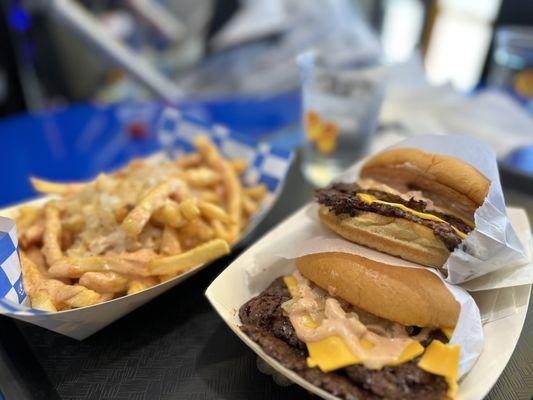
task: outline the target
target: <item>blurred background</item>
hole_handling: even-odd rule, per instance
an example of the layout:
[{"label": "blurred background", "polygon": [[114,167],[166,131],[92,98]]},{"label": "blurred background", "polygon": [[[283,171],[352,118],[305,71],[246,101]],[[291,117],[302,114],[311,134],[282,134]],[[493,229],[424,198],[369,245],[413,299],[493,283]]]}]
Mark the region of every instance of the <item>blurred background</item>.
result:
[{"label": "blurred background", "polygon": [[[380,42],[384,59],[389,62],[405,62],[416,52],[421,55],[429,84],[451,83],[458,90],[468,92],[487,84],[505,85],[526,102],[533,90],[528,71],[521,80],[507,81],[501,68],[522,69],[506,57],[501,28],[510,25],[533,26],[533,5],[527,0],[483,0],[466,2],[457,0],[349,0],[341,1],[319,0],[100,0],[74,1],[34,0],[30,1],[2,0],[0,11],[1,56],[0,71],[0,114],[5,115],[25,111],[40,111],[76,102],[110,102],[152,99],[173,95],[207,99],[238,95],[277,93],[298,88],[299,82],[294,59],[297,53],[309,47],[322,47],[338,54],[341,46],[357,46],[356,39],[368,42],[374,39]],[[120,51],[119,44],[127,48],[141,65],[126,65],[131,60]],[[352,15],[341,11],[351,6]],[[362,43],[369,47],[380,44]]]},{"label": "blurred background", "polygon": [[[163,106],[171,105],[200,120],[224,125],[259,140],[294,149],[304,149],[301,161],[305,177],[316,185],[329,181],[330,175],[373,149],[379,148],[407,136],[425,133],[461,133],[488,141],[496,151],[510,183],[527,193],[533,169],[533,3],[528,0],[79,0],[1,0],[0,5],[0,167],[3,171],[1,185],[11,189],[0,196],[0,205],[13,203],[33,195],[26,179],[31,173],[51,179],[82,179],[118,165],[126,159],[157,149],[157,116]],[[305,118],[314,116],[315,109],[322,109],[322,128],[335,139],[316,141]],[[311,69],[326,68],[328,74],[312,72],[308,64],[296,63],[297,56],[310,51],[321,58]],[[361,80],[362,71],[378,67],[387,71]],[[332,140],[351,150],[348,155],[335,152]],[[345,115],[332,115],[330,103]],[[343,136],[365,138],[344,143]],[[350,84],[335,78],[347,73]],[[338,164],[331,173],[331,158]],[[306,171],[306,164],[321,167]]]}]

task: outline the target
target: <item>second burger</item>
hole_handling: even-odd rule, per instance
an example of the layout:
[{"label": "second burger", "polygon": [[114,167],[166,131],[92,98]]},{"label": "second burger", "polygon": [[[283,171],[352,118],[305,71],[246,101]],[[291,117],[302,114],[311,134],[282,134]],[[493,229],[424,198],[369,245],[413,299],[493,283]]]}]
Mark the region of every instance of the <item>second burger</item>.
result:
[{"label": "second burger", "polygon": [[455,396],[457,383],[460,347],[447,344],[457,322],[461,307],[442,281],[429,270],[388,265],[354,254],[331,252],[303,256],[296,259],[297,271],[292,275],[274,280],[268,288],[244,304],[239,311],[241,330],[262,347],[265,352],[312,384],[342,399],[442,399]]}]

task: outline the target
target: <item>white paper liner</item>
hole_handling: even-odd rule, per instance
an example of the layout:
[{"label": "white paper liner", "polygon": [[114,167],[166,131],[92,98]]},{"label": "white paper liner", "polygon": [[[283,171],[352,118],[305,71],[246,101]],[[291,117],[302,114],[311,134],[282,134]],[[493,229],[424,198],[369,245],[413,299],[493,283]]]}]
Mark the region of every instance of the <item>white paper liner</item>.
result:
[{"label": "white paper liner", "polygon": [[[513,286],[533,283],[533,265],[531,265],[527,249],[528,238],[521,242],[509,221],[506,211],[504,198],[499,177],[495,153],[488,145],[473,138],[456,135],[428,135],[413,137],[395,144],[389,148],[411,147],[434,153],[452,156],[463,160],[474,166],[492,182],[485,203],[475,211],[475,219],[476,227],[463,242],[466,246],[466,251],[459,248],[452,252],[444,266],[448,273],[446,281],[455,284],[462,284],[471,291]],[[358,180],[360,169],[366,160],[362,160],[336,178],[335,181],[352,182]],[[530,228],[525,216],[520,223],[517,218],[515,225],[523,230]]]}]

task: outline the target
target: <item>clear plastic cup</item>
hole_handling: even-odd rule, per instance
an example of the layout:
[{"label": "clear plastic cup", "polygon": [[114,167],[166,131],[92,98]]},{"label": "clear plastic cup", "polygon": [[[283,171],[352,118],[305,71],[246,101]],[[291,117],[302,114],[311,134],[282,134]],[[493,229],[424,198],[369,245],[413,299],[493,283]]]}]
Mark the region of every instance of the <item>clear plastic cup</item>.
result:
[{"label": "clear plastic cup", "polygon": [[511,92],[524,100],[533,100],[533,27],[509,26],[498,28],[495,38],[495,46],[492,63],[490,69],[488,83],[492,86],[498,87]]},{"label": "clear plastic cup", "polygon": [[337,67],[329,66],[314,52],[307,52],[296,58],[302,75],[303,123],[306,139],[302,155],[302,171],[307,180],[316,186],[325,186],[337,175],[351,165],[366,153],[372,136],[376,129],[385,88],[386,70],[383,65],[366,63],[362,65]]}]

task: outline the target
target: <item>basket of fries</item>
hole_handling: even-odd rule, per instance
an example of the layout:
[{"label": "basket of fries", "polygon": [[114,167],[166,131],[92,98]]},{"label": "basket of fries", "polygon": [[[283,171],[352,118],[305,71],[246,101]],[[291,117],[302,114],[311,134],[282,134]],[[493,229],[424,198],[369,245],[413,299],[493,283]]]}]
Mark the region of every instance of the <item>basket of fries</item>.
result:
[{"label": "basket of fries", "polygon": [[102,173],[90,182],[62,183],[32,178],[33,187],[45,197],[0,211],[0,237],[0,312],[74,338],[83,339],[184,280],[243,241],[271,208],[282,187],[292,156],[290,152],[272,148],[267,144],[258,144],[225,129],[185,118],[175,110],[167,109],[162,114],[158,135],[165,151],[144,159],[135,159],[123,168],[110,173]]}]

